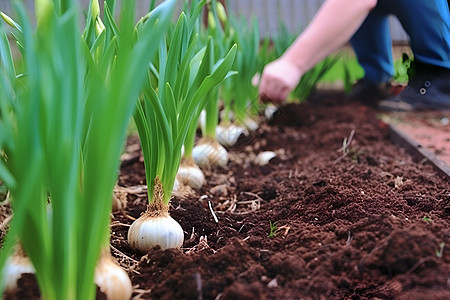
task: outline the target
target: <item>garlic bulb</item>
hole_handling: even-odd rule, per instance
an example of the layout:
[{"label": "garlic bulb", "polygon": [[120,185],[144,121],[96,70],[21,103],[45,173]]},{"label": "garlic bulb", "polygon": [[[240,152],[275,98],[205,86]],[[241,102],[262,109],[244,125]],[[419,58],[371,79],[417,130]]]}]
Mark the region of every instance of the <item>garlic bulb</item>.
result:
[{"label": "garlic bulb", "polygon": [[243,127],[232,124],[231,124],[227,126],[222,126],[220,125],[216,127],[216,136],[219,143],[224,146],[232,146],[236,143],[238,139],[242,134],[247,135],[248,131],[244,128]]},{"label": "garlic bulb", "polygon": [[28,273],[34,274],[35,272],[34,267],[20,245],[17,245],[12,255],[8,257],[3,270],[2,275],[2,284],[5,290],[5,294],[15,293],[18,287],[17,282],[23,274]]},{"label": "garlic bulb", "polygon": [[263,151],[265,152],[261,152],[255,157],[254,162],[256,164],[260,166],[262,166],[268,164],[271,159],[277,156],[275,152],[271,151]]},{"label": "garlic bulb", "polygon": [[224,147],[215,141],[208,141],[204,140],[199,142],[199,144],[193,148],[192,154],[194,161],[199,167],[204,168],[208,168],[214,166],[219,166],[223,167],[227,165],[228,161],[228,153]]},{"label": "garlic bulb", "polygon": [[264,112],[265,117],[269,120],[271,120],[274,115],[278,110],[278,109],[275,105],[271,104],[268,104]]},{"label": "garlic bulb", "polygon": [[132,248],[143,253],[149,252],[154,247],[159,245],[162,249],[175,248],[179,248],[182,246],[184,239],[184,233],[180,224],[166,213],[153,213],[148,210],[137,219],[133,223],[130,227],[128,233],[128,242]]},{"label": "garlic bulb", "polygon": [[187,162],[181,163],[177,174],[176,180],[178,184],[182,184],[190,186],[190,187],[198,189],[202,187],[205,182],[205,177],[201,169],[192,161],[191,162]]},{"label": "garlic bulb", "polygon": [[157,175],[153,190],[153,198],[149,204],[146,212],[141,215],[138,219],[133,222],[129,229],[127,238],[130,247],[143,253],[149,252],[153,247],[158,246],[162,249],[175,248],[179,248],[182,246],[184,239],[184,233],[182,228],[179,223],[169,216],[169,205],[163,202],[164,194],[163,187]]},{"label": "garlic bulb", "polygon": [[115,262],[110,253],[108,249],[103,249],[96,267],[94,277],[94,282],[106,296],[107,300],[128,300],[131,298],[133,289],[130,278],[123,268],[122,268]]}]

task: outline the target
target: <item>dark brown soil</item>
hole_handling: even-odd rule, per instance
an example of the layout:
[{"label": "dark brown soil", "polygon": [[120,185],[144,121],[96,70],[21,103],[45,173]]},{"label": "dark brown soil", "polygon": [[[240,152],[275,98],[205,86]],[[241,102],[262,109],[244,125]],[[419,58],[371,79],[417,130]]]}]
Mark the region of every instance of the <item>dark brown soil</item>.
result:
[{"label": "dark brown soil", "polygon": [[[144,256],[130,250],[126,242],[127,226],[145,210],[146,200],[145,194],[128,194],[128,208],[123,212],[113,214],[113,254],[128,271],[136,290],[135,295],[143,299],[422,299],[450,299],[450,180],[438,176],[430,165],[414,162],[408,154],[390,143],[386,125],[379,120],[375,111],[355,103],[348,103],[341,95],[319,96],[306,104],[289,104],[283,107],[274,120],[266,124],[250,137],[239,141],[238,145],[230,149],[231,160],[228,168],[205,170],[207,185],[185,197],[173,198],[170,214],[182,225],[185,232],[185,242],[181,250],[154,250]],[[123,187],[145,184],[142,158],[124,162],[119,182]],[[281,153],[266,166],[256,166],[250,159],[263,150],[275,150]],[[343,140],[349,138],[353,129],[354,135],[350,145],[343,152]],[[269,237],[271,223],[276,223],[278,229],[273,237]],[[215,223],[209,204],[219,219]],[[130,140],[130,144],[138,143],[135,138]]]},{"label": "dark brown soil", "polygon": [[[262,124],[259,130],[229,149],[231,159],[228,167],[204,170],[208,182],[201,190],[193,191],[184,197],[175,196],[171,203],[171,216],[179,222],[185,231],[185,241],[182,249],[166,250],[155,249],[144,256],[131,250],[126,241],[128,227],[146,208],[146,194],[138,189],[128,194],[128,206],[124,211],[115,213],[112,222],[112,254],[129,273],[135,289],[134,299],[408,299],[450,299],[450,180],[437,175],[430,165],[412,161],[411,157],[389,141],[387,126],[377,118],[377,112],[356,103],[348,103],[342,95],[316,95],[309,103],[285,105],[271,122]],[[145,175],[137,137],[131,137],[120,173],[119,186],[130,187],[145,184]],[[251,161],[256,154],[266,150],[273,150],[280,154],[265,166],[257,166]],[[344,139],[349,140],[354,129],[349,147],[343,147]],[[271,223],[278,227],[271,235]],[[217,215],[218,223],[214,219],[212,211]]]}]

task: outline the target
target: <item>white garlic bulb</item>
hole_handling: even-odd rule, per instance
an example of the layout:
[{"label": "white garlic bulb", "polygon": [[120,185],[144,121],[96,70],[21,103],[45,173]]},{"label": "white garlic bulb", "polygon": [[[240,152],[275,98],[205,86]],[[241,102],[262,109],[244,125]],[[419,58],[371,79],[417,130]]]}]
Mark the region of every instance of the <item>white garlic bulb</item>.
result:
[{"label": "white garlic bulb", "polygon": [[264,113],[265,117],[269,120],[271,120],[274,115],[278,110],[278,107],[272,104],[268,104],[264,111]]},{"label": "white garlic bulb", "polygon": [[219,166],[223,167],[227,165],[229,159],[227,150],[221,145],[215,141],[205,141],[200,143],[193,148],[192,155],[195,163],[202,168],[209,168],[213,166]]},{"label": "white garlic bulb", "polygon": [[136,220],[133,223],[130,227],[128,233],[128,242],[132,248],[143,253],[149,252],[154,247],[160,245],[161,249],[176,248],[180,248],[182,246],[184,239],[184,233],[182,228],[178,222],[168,215],[168,213],[152,213],[147,211]]},{"label": "white garlic bulb", "polygon": [[12,294],[16,292],[18,287],[17,282],[23,274],[29,273],[34,274],[35,270],[30,260],[26,255],[20,245],[17,245],[12,255],[8,257],[3,270],[2,283],[4,287],[5,294]]},{"label": "white garlic bulb", "polygon": [[205,182],[205,177],[201,169],[196,165],[192,162],[191,164],[181,164],[178,171],[176,178],[177,180],[176,179],[177,184],[180,184],[187,185],[193,188],[198,189],[202,187]]},{"label": "white garlic bulb", "polygon": [[118,265],[111,256],[108,249],[104,249],[101,253],[100,257],[95,270],[94,279],[95,284],[99,287],[100,291],[106,295],[107,300],[127,300],[131,299],[133,289],[130,278],[123,268]]},{"label": "white garlic bulb", "polygon": [[238,126],[234,124],[229,124],[231,125],[225,126],[220,125],[216,127],[216,136],[218,141],[221,145],[229,147],[229,146],[233,146],[241,135],[247,135],[248,131],[244,128],[240,126]]},{"label": "white garlic bulb", "polygon": [[262,166],[268,164],[271,159],[277,156],[275,152],[271,151],[262,151],[264,152],[260,152],[256,157],[255,156],[254,163],[260,166]]}]

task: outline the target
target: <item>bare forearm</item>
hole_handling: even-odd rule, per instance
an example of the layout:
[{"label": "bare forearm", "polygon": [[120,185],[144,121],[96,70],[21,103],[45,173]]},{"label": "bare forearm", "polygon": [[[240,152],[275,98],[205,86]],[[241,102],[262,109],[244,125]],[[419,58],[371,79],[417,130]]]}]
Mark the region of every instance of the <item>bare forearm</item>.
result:
[{"label": "bare forearm", "polygon": [[377,0],[328,0],[322,6],[310,24],[281,57],[293,63],[304,73],[310,69],[316,64],[327,56],[341,47],[350,40],[351,36],[356,32],[371,10],[376,4]]},{"label": "bare forearm", "polygon": [[260,83],[259,91],[261,99],[276,102],[282,102],[295,87],[305,72],[306,72],[321,60],[344,45],[358,29],[369,13],[371,9],[375,7],[377,0],[327,0],[322,6],[307,28],[286,51],[280,58],[270,63],[264,68]]}]

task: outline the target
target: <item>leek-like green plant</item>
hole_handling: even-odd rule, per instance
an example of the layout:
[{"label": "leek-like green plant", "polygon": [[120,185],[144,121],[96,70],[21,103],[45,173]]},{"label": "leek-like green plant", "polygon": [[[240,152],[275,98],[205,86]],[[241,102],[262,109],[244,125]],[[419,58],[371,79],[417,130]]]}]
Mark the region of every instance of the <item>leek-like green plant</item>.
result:
[{"label": "leek-like green plant", "polygon": [[[202,33],[203,38],[213,37],[214,53],[219,57],[225,53],[227,44],[226,41],[228,32],[227,27],[222,27],[228,25],[228,22],[222,23],[218,15],[217,6],[222,4],[216,0],[212,0],[207,3],[208,22],[207,26]],[[207,95],[208,100],[205,107],[205,125],[202,129],[202,133],[205,138],[212,140],[216,140],[216,128],[219,120],[218,116],[219,110],[218,104],[219,98],[219,88],[214,88]]]},{"label": "leek-like green plant", "polygon": [[223,58],[215,60],[213,42],[211,38],[206,41],[206,45],[198,50],[196,26],[197,16],[206,1],[200,1],[194,10],[189,16],[182,12],[175,27],[170,36],[160,42],[157,61],[150,65],[149,78],[140,101],[139,100],[134,118],[139,135],[144,156],[149,206],[147,211],[131,225],[128,234],[128,240],[131,247],[142,252],[147,252],[155,246],[163,248],[174,248],[181,247],[184,239],[184,234],[179,224],[169,216],[168,212],[170,200],[181,159],[181,152],[189,127],[198,120],[199,114],[207,99],[206,94],[219,84],[228,76],[236,54],[236,46],[233,46]]},{"label": "leek-like green plant", "polygon": [[337,63],[340,58],[339,54],[331,55],[327,57],[317,64],[310,70],[303,75],[299,83],[296,88],[292,91],[291,95],[297,99],[301,101],[306,100],[311,93],[316,89],[317,85],[326,73]]},{"label": "leek-like green plant", "polygon": [[[15,71],[8,40],[4,28],[0,27],[0,69],[2,73],[0,80],[0,146],[4,154],[0,160],[0,177],[10,190],[14,216],[0,256],[1,270],[17,239],[35,268],[37,279],[43,299],[93,299],[95,295],[94,271],[99,261],[101,250],[109,245],[109,222],[113,187],[116,180],[119,161],[127,127],[146,77],[148,66],[169,24],[176,0],[167,0],[156,8],[138,28],[134,26],[134,1],[121,1],[121,24],[114,29],[112,20],[101,22],[96,10],[89,9],[93,19],[88,18],[87,30],[81,35],[79,23],[79,8],[75,0],[35,0],[36,25],[32,25],[22,2],[14,1],[20,26],[15,38],[23,55],[25,75],[20,77]],[[115,1],[108,0],[107,5],[115,8]],[[135,34],[139,34],[139,40],[135,40]]]},{"label": "leek-like green plant", "polygon": [[[195,163],[203,168],[208,168],[214,166],[219,166],[224,167],[228,162],[228,152],[217,140],[216,129],[219,122],[219,87],[215,87],[209,91],[206,96],[207,100],[204,108],[205,114],[205,121],[202,127],[202,137],[192,151],[192,155]],[[205,39],[212,37],[214,49],[214,60],[224,56],[226,52],[234,42],[226,18],[222,4],[216,0],[207,1],[208,22],[207,27],[203,27],[201,34],[201,39]]]},{"label": "leek-like green plant", "polygon": [[[179,191],[184,192],[186,187],[198,189],[202,187],[206,180],[203,172],[200,168],[194,161],[192,153],[195,143],[198,122],[191,122],[187,131],[182,148],[182,153],[180,165],[178,170],[174,187],[174,191]],[[202,27],[201,23],[202,21],[199,16],[200,8],[204,8],[206,0],[198,1],[191,1],[190,7],[188,1],[185,1],[184,10],[190,19],[196,22],[192,22],[192,26],[195,26],[194,31],[197,35],[199,33]],[[199,49],[203,47],[203,44],[201,40],[197,39]],[[198,107],[197,110],[201,111],[204,107]],[[200,112],[196,111],[194,115],[198,116]]]},{"label": "leek-like green plant", "polygon": [[257,99],[258,93],[257,87],[252,84],[252,79],[258,71],[258,64],[260,44],[260,35],[258,21],[253,17],[249,26],[248,20],[231,15],[229,18],[235,33],[234,39],[238,45],[238,51],[234,68],[238,70],[238,74],[227,81],[231,82],[228,86],[228,96],[223,96],[224,99],[232,97],[225,104],[225,109],[230,109],[233,113],[234,119],[234,123],[239,126],[251,131],[255,130],[258,126],[257,116],[260,110],[259,103]]}]

